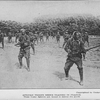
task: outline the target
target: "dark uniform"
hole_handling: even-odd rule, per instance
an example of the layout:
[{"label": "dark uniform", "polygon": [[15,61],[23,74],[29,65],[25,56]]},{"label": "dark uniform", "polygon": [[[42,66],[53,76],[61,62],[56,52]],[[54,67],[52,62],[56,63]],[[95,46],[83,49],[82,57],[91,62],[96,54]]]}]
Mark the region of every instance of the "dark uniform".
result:
[{"label": "dark uniform", "polygon": [[16,46],[19,45],[20,47],[19,56],[18,54],[18,58],[20,65],[20,69],[22,66],[22,58],[25,57],[26,58],[27,68],[28,72],[30,69],[30,40],[29,36],[24,33],[25,34],[21,33],[23,34],[19,37],[19,41],[16,45]]},{"label": "dark uniform", "polygon": [[68,57],[65,64],[64,71],[65,69],[66,79],[68,79],[68,74],[70,69],[74,63],[77,65],[79,71],[80,77],[80,85],[83,85],[83,74],[82,59],[82,53],[85,53],[84,44],[80,39],[78,39],[77,35],[79,34],[75,33],[74,33],[72,38],[69,39],[64,49],[65,49],[66,52],[68,52]]},{"label": "dark uniform", "polygon": [[49,33],[47,31],[46,36],[46,41],[49,40]]},{"label": "dark uniform", "polygon": [[38,45],[39,38],[38,34],[35,33],[34,36],[34,41],[36,44],[36,41]]},{"label": "dark uniform", "polygon": [[45,41],[43,39],[43,35],[42,31],[39,35],[40,39],[40,43],[41,42]]},{"label": "dark uniform", "polygon": [[35,46],[35,41],[36,37],[34,36],[32,32],[29,33],[30,41],[30,46],[32,47],[33,53],[34,55],[35,53],[35,49],[34,44]]},{"label": "dark uniform", "polygon": [[53,31],[52,33],[52,39],[56,38],[55,37],[55,33]]},{"label": "dark uniform", "polygon": [[4,48],[4,35],[0,30],[0,41],[2,44],[2,48]]},{"label": "dark uniform", "polygon": [[60,42],[60,33],[58,32],[56,36],[57,43]]},{"label": "dark uniform", "polygon": [[86,32],[82,34],[82,39],[85,45],[85,41],[86,42],[88,43],[88,47],[89,45],[89,36],[87,32]]},{"label": "dark uniform", "polygon": [[12,33],[10,31],[8,34],[8,43],[12,42]]},{"label": "dark uniform", "polygon": [[[89,47],[89,37],[87,32],[86,32],[82,34],[82,41],[84,42],[84,46],[86,41],[88,44]],[[85,60],[86,53],[83,53],[83,60]]]}]

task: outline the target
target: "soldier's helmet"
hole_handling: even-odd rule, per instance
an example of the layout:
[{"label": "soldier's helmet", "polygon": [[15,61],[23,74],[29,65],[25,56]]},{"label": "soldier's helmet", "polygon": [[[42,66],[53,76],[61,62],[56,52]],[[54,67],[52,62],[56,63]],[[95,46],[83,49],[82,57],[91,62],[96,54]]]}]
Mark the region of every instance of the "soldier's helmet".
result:
[{"label": "soldier's helmet", "polygon": [[68,31],[66,31],[65,34],[68,34]]},{"label": "soldier's helmet", "polygon": [[77,37],[79,40],[82,36],[80,32],[77,32]]},{"label": "soldier's helmet", "polygon": [[76,40],[78,39],[78,35],[77,37],[78,33],[77,31],[74,31],[72,37]]},{"label": "soldier's helmet", "polygon": [[23,34],[25,34],[25,29],[22,29],[19,31]]},{"label": "soldier's helmet", "polygon": [[86,31],[85,34],[88,34]]}]

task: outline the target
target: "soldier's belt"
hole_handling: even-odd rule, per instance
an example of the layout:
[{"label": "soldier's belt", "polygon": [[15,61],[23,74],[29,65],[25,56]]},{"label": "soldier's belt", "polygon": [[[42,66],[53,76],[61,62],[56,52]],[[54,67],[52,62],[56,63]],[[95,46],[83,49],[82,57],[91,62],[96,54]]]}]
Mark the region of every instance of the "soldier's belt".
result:
[{"label": "soldier's belt", "polygon": [[30,46],[21,48],[19,49],[23,50],[30,49]]},{"label": "soldier's belt", "polygon": [[81,55],[80,51],[79,53],[74,53],[68,54],[68,56],[77,57],[77,56],[81,56]]}]

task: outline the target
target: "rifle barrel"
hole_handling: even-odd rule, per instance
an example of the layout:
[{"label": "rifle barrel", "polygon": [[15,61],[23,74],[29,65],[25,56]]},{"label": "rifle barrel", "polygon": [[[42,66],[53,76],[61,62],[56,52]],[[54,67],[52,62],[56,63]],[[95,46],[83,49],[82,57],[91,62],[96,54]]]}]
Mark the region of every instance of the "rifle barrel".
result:
[{"label": "rifle barrel", "polygon": [[95,48],[100,47],[100,45],[96,45],[98,46],[89,47],[91,48],[86,49],[86,51],[88,51]]}]

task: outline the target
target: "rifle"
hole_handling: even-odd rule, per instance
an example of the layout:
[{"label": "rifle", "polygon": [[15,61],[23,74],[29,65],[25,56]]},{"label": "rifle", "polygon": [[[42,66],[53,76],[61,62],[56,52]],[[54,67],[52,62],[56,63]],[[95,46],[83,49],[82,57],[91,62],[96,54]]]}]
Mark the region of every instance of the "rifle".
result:
[{"label": "rifle", "polygon": [[[16,47],[20,47],[21,43],[19,42],[16,44],[15,45]],[[31,53],[29,53],[32,55],[35,55]],[[23,46],[24,50],[26,49],[24,48]],[[26,46],[26,48],[27,48],[27,47]]]},{"label": "rifle", "polygon": [[17,42],[19,43],[15,44],[16,47],[20,47],[21,43],[22,42]]},{"label": "rifle", "polygon": [[[99,45],[94,46],[87,49],[85,49],[85,53],[86,52],[90,50],[95,48],[100,47],[100,43]],[[64,49],[67,53],[67,49],[65,48]],[[82,53],[81,51],[80,53]]]},{"label": "rifle", "polygon": [[95,48],[100,47],[100,43],[99,45],[91,47],[87,49],[86,50],[85,48],[86,52],[90,50]]}]

